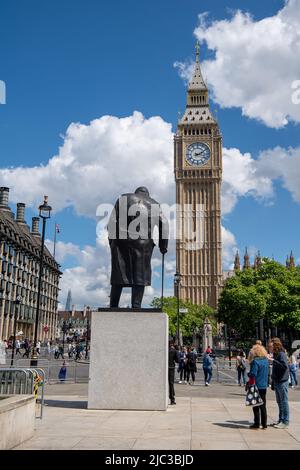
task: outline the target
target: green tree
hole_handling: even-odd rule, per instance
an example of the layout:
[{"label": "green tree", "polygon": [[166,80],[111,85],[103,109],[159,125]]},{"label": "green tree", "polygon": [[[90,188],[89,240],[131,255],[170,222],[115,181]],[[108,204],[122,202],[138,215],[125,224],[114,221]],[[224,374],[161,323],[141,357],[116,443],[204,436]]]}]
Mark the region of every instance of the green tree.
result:
[{"label": "green tree", "polygon": [[[192,335],[203,328],[205,318],[208,317],[212,325],[213,330],[213,334],[216,334],[217,324],[214,309],[205,304],[203,305],[196,305],[187,301],[180,301],[180,308],[185,308],[189,311],[186,313],[179,313],[180,323],[180,329],[184,338],[191,341]],[[169,332],[171,336],[176,336],[177,332],[177,297],[164,297],[163,302],[163,311],[169,315]],[[161,308],[161,298],[154,298],[151,304],[153,308]]]},{"label": "green tree", "polygon": [[276,326],[284,330],[292,331],[300,330],[300,271],[299,267],[289,269],[275,261],[264,258],[262,264],[258,269],[250,268],[237,273],[234,277],[230,278],[226,283],[219,299],[218,316],[218,320],[227,324],[236,329],[240,336],[246,338],[254,335],[256,322],[261,319],[265,320],[269,327]]}]

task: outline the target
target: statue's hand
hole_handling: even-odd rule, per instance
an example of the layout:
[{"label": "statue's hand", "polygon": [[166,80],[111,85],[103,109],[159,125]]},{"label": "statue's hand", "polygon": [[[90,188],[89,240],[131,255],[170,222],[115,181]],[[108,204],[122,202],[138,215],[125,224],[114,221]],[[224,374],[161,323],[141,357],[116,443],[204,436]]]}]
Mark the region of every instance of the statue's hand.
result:
[{"label": "statue's hand", "polygon": [[164,249],[160,249],[161,254],[166,254],[168,250],[166,248]]}]

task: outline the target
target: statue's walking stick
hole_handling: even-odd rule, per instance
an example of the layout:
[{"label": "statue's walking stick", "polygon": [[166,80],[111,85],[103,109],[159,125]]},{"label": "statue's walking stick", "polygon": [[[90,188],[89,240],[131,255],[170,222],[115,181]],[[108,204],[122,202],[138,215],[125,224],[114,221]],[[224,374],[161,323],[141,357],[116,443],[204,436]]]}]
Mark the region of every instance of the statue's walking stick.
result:
[{"label": "statue's walking stick", "polygon": [[162,253],[162,280],[161,297],[161,308],[163,311],[163,305],[164,289],[164,259],[165,255],[166,254]]}]

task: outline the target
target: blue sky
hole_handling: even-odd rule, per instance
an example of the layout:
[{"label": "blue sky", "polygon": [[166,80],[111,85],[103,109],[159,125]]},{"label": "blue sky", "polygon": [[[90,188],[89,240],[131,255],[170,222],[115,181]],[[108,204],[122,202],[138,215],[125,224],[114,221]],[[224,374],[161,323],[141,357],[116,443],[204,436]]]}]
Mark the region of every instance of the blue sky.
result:
[{"label": "blue sky", "polygon": [[[273,97],[268,97],[271,88],[278,86],[278,95],[282,96],[283,81],[289,88],[291,80],[300,80],[300,69],[291,61],[285,61],[284,34],[278,47],[267,51],[263,46],[269,30],[260,22],[267,18],[280,18],[293,26],[293,19],[300,19],[299,0],[281,1],[189,0],[171,0],[157,1],[133,0],[108,2],[93,0],[23,0],[0,0],[0,80],[5,81],[7,89],[6,104],[0,106],[0,185],[11,186],[11,201],[26,201],[28,219],[35,214],[39,193],[41,202],[45,187],[57,210],[56,194],[51,194],[53,183],[51,172],[39,178],[34,191],[35,177],[27,181],[28,172],[16,171],[10,179],[6,169],[29,169],[42,165],[47,169],[48,162],[65,145],[67,128],[72,122],[85,125],[106,115],[124,118],[139,110],[146,120],[159,115],[162,121],[153,125],[158,133],[162,128],[167,140],[166,123],[170,123],[175,132],[178,110],[185,110],[186,84],[173,64],[181,61],[186,71],[193,58],[196,34],[201,39],[201,60],[208,63],[203,68],[211,90],[211,109],[218,109],[218,117],[223,136],[223,146],[228,149],[237,148],[241,154],[249,153],[258,176],[247,193],[237,188],[237,199],[233,208],[224,215],[223,225],[232,235],[228,256],[238,247],[243,250],[246,245],[283,261],[290,250],[299,258],[298,239],[300,224],[296,176],[290,168],[286,174],[280,163],[284,158],[299,166],[298,150],[300,112]],[[63,269],[69,269],[62,284],[62,302],[68,288],[86,275],[86,271],[94,268],[80,252],[86,246],[95,247],[95,220],[91,215],[93,208],[73,203],[73,194],[70,203],[61,206],[49,224],[48,239],[53,238],[54,220],[60,224],[61,259]],[[253,51],[246,51],[247,38],[241,40],[241,46],[230,44],[228,31],[220,24],[218,35],[214,33],[214,22],[228,21],[239,38],[238,24],[233,22],[237,8],[252,15],[250,23],[242,27],[243,34],[255,39]],[[80,197],[89,197],[89,185],[98,191],[102,202],[105,198],[103,192],[114,194],[114,183],[108,186],[107,180],[87,180],[83,169],[82,178],[75,182],[88,188]],[[225,53],[230,57],[223,91],[217,71],[216,52]],[[279,109],[285,116],[292,115],[283,126],[264,114],[268,103],[273,114]],[[262,165],[255,166],[262,152],[278,146],[283,150],[265,158]],[[243,50],[253,62],[253,76],[247,80],[246,66],[243,62]],[[123,156],[119,145],[120,156],[110,157],[111,148],[102,157],[109,171],[109,158],[114,166]],[[199,25],[198,15],[208,11],[205,32],[194,32]],[[82,291],[72,292],[75,304],[90,303]],[[261,190],[261,184],[267,178],[273,189]],[[232,76],[232,99],[224,91],[230,82]],[[291,49],[297,42],[298,32],[291,33]],[[95,287],[89,278],[84,285],[91,293]],[[171,289],[172,266],[170,262],[167,285]],[[254,27],[261,24],[263,29],[262,36]],[[173,180],[172,167],[165,180]],[[153,286],[159,286],[159,280],[156,275]],[[292,157],[288,153],[289,147],[295,150]],[[68,176],[66,172],[66,193],[68,193]],[[228,151],[227,168],[232,154]],[[95,256],[106,256],[100,250]],[[277,169],[274,177],[273,158]],[[280,16],[285,6],[287,14]],[[244,93],[234,93],[240,87]],[[266,166],[270,160],[270,175]]]}]

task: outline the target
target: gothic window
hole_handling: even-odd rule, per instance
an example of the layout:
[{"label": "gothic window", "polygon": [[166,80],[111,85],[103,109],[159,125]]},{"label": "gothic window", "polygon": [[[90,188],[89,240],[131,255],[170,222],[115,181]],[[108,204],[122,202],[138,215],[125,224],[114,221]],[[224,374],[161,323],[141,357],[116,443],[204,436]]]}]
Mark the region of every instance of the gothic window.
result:
[{"label": "gothic window", "polygon": [[8,262],[4,261],[2,263],[2,274],[5,274],[6,273],[7,263]]},{"label": "gothic window", "polygon": [[3,255],[6,255],[8,251],[9,247],[8,249],[8,244],[5,242],[3,245]]}]

